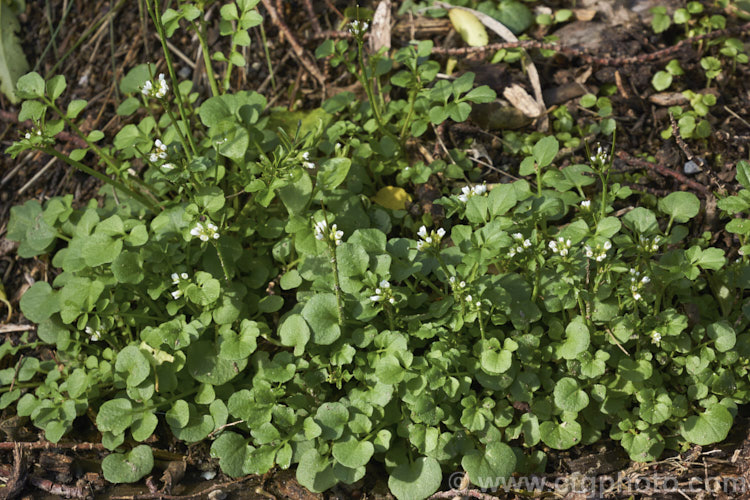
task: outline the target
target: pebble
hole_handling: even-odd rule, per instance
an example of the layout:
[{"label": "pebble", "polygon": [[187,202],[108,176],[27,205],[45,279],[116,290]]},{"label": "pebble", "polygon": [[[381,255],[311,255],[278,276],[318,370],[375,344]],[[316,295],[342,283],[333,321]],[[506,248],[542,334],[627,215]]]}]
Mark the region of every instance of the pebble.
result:
[{"label": "pebble", "polygon": [[700,167],[697,163],[692,160],[690,160],[684,164],[684,173],[687,175],[692,175],[701,172],[701,168]]}]

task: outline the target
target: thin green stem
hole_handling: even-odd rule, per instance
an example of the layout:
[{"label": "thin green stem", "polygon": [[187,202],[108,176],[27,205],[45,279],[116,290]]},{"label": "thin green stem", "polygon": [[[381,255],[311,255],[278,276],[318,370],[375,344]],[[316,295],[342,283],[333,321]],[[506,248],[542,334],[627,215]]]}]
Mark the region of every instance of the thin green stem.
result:
[{"label": "thin green stem", "polygon": [[[197,154],[191,142],[189,148],[185,137],[181,130],[176,118],[172,112],[169,108],[167,102],[163,102],[163,106],[166,112],[177,132],[178,137],[187,156],[188,161],[192,161],[191,149],[193,154]],[[189,132],[187,136],[190,136]]]},{"label": "thin green stem", "polygon": [[[151,5],[151,0],[146,0],[147,5],[147,9],[157,30],[164,55],[167,69],[173,86],[173,91],[180,115],[183,122],[187,127],[188,121],[185,114],[182,98],[179,89],[179,83],[176,76],[173,65],[171,55],[166,43],[167,39],[166,33],[159,13],[156,4]],[[190,148],[195,155],[196,153],[196,148],[191,134],[188,134],[188,140],[190,144]],[[210,71],[210,65],[207,65],[207,71]]]},{"label": "thin green stem", "polygon": [[265,32],[263,25],[264,24],[260,24],[259,26],[262,40],[270,78],[271,84],[275,92],[277,86],[276,83],[273,68]]},{"label": "thin green stem", "polygon": [[159,205],[142,194],[135,191],[119,181],[112,179],[101,173],[81,163],[70,158],[51,147],[40,148],[40,150],[59,159],[72,166],[110,185],[115,188],[128,194],[155,213],[159,211]]},{"label": "thin green stem", "polygon": [[362,84],[365,89],[374,116],[380,130],[388,135],[391,135],[386,129],[378,106],[373,94],[372,83],[368,77],[366,67],[364,63],[363,52],[363,44],[361,40],[357,40],[358,47],[357,50],[358,63],[360,67]]},{"label": "thin green stem", "polygon": [[336,247],[329,237],[328,242],[329,250],[331,254],[331,262],[334,278],[334,290],[337,302],[338,320],[339,326],[343,326],[344,321],[343,304],[337,261],[335,251]]},{"label": "thin green stem", "polygon": [[[204,60],[204,64],[211,89],[212,96],[217,96],[221,94],[213,71],[211,58],[209,53],[208,44],[205,34],[205,21],[201,15],[201,20],[197,26],[193,23],[194,28],[197,34],[201,48],[202,55]],[[228,82],[231,71],[231,66],[229,66],[227,70],[227,74],[225,78],[225,84]],[[232,45],[232,49],[234,49],[234,42]]]},{"label": "thin green stem", "polygon": [[230,277],[223,257],[220,249],[216,241],[212,239],[211,242],[215,249],[217,253],[219,261],[223,271],[226,283],[229,283]]}]

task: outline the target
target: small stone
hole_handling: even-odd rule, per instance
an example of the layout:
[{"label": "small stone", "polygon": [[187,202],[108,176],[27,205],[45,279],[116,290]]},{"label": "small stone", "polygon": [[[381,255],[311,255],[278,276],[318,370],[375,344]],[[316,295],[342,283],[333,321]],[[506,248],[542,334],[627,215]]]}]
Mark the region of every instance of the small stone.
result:
[{"label": "small stone", "polygon": [[690,160],[684,164],[684,173],[687,175],[692,175],[701,172],[701,168],[700,167],[697,163],[692,160]]}]

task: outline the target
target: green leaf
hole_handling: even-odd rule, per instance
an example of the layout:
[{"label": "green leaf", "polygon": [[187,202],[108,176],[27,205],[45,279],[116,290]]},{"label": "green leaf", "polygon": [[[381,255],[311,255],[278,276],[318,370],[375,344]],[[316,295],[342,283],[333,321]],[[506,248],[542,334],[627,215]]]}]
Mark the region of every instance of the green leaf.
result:
[{"label": "green leaf", "polygon": [[340,337],[341,333],[340,327],[338,323],[338,312],[336,296],[333,294],[324,293],[317,294],[310,298],[303,308],[302,315],[309,324],[313,334],[312,336],[313,342],[319,345],[330,345]]},{"label": "green leaf", "polygon": [[226,360],[219,357],[216,347],[212,341],[202,340],[197,342],[191,343],[187,350],[187,367],[190,374],[193,378],[199,382],[210,384],[216,386],[224,384],[237,376],[247,365],[247,359],[243,359],[235,361]]},{"label": "green leaf", "polygon": [[166,412],[165,417],[167,424],[174,429],[179,429],[183,428],[188,424],[190,417],[190,413],[188,403],[181,399],[173,402],[171,409]]},{"label": "green leaf", "polygon": [[96,424],[98,429],[103,432],[110,432],[114,434],[122,434],[132,423],[133,410],[131,401],[123,398],[118,398],[106,401],[102,404],[96,417]]},{"label": "green leaf", "polygon": [[20,96],[16,96],[15,89],[20,76],[28,71],[29,66],[20,42],[16,34],[20,29],[20,25],[16,17],[17,13],[13,3],[0,1],[0,89],[8,98],[14,104],[18,102]]},{"label": "green leaf", "polygon": [[233,432],[224,431],[213,443],[210,450],[211,458],[219,458],[219,464],[223,472],[232,477],[239,477],[245,475],[245,466],[252,448],[248,446],[248,440],[240,435]]},{"label": "green leaf", "polygon": [[147,359],[137,346],[130,345],[121,350],[118,354],[116,359],[115,368],[117,372],[122,372],[126,373],[126,382],[128,386],[133,387],[138,385],[142,382],[147,379],[150,374],[150,365]]},{"label": "green leaf", "polygon": [[67,85],[64,75],[55,75],[46,82],[46,86],[47,94],[52,101],[55,101],[64,91]]},{"label": "green leaf", "polygon": [[518,200],[514,187],[509,184],[498,184],[490,192],[487,198],[488,208],[490,213],[493,217],[502,216],[515,206]]},{"label": "green leaf", "polygon": [[338,481],[334,475],[332,466],[330,462],[319,454],[315,448],[307,450],[301,457],[297,468],[296,477],[300,484],[314,492],[322,492],[334,486]]},{"label": "green leaf", "polygon": [[116,280],[121,283],[138,284],[144,279],[143,264],[143,260],[138,252],[126,251],[118,256],[112,263],[112,272]]},{"label": "green leaf", "polygon": [[622,446],[627,450],[631,460],[639,462],[649,462],[658,459],[665,447],[664,438],[653,429],[648,430],[634,434],[629,432],[624,435],[621,442]]},{"label": "green leaf", "polygon": [[138,481],[150,473],[153,467],[153,456],[150,446],[144,445],[139,445],[126,454],[111,454],[104,458],[102,462],[102,469],[104,477],[107,481],[114,483],[132,483]]},{"label": "green leaf", "polygon": [[243,319],[240,328],[239,334],[229,329],[221,332],[218,342],[219,346],[219,357],[226,360],[240,360],[248,358],[257,348],[256,339],[260,334],[260,330],[256,322],[245,319]]},{"label": "green leaf", "polygon": [[486,85],[483,85],[472,90],[467,94],[462,99],[476,103],[486,103],[494,101],[497,97],[496,92]]},{"label": "green leaf", "polygon": [[279,197],[291,215],[299,214],[303,212],[311,197],[312,191],[312,182],[310,176],[304,171],[299,180],[291,184],[285,186],[279,190]]},{"label": "green leaf", "polygon": [[350,435],[343,441],[334,443],[332,447],[332,453],[335,459],[344,466],[352,468],[357,468],[368,464],[374,453],[374,447],[372,443],[368,441],[360,441],[355,437]]},{"label": "green leaf", "polygon": [[346,178],[349,172],[351,165],[351,160],[348,158],[331,158],[323,161],[320,165],[317,177],[316,188],[327,190],[332,190],[339,186]]},{"label": "green leaf", "polygon": [[42,77],[37,72],[31,72],[20,77],[17,82],[17,87],[18,97],[25,98],[36,98],[43,97],[45,92],[45,83]]},{"label": "green leaf", "polygon": [[338,265],[340,275],[346,277],[362,275],[367,269],[369,261],[369,257],[367,252],[362,246],[346,242],[336,247],[336,254]]},{"label": "green leaf", "polygon": [[589,403],[589,398],[585,391],[579,387],[578,382],[574,379],[570,377],[562,377],[556,384],[553,392],[554,396],[555,405],[559,408],[564,411],[577,413],[584,409]]},{"label": "green leaf", "polygon": [[659,200],[659,209],[673,218],[677,222],[682,223],[686,222],[695,216],[700,209],[700,201],[693,193],[679,191],[674,192]]},{"label": "green leaf", "polygon": [[515,470],[516,464],[516,457],[513,451],[507,444],[499,442],[494,442],[487,445],[484,452],[476,450],[466,455],[462,458],[461,465],[468,474],[472,483],[479,485],[486,483],[488,477],[494,480],[501,480],[508,479]]},{"label": "green leaf", "polygon": [[138,419],[134,420],[130,428],[133,439],[140,442],[147,440],[154,432],[158,424],[158,417],[152,413],[149,412],[145,413],[141,413]]},{"label": "green leaf", "polygon": [[574,421],[557,423],[550,421],[545,421],[540,424],[540,429],[541,439],[544,443],[552,448],[562,450],[570,448],[579,443],[581,439],[581,427],[579,423]]},{"label": "green leaf", "polygon": [[60,310],[60,306],[57,293],[51,287],[47,282],[38,281],[33,284],[24,294],[21,298],[20,303],[20,308],[26,318],[35,323],[40,323],[47,319],[53,314]]},{"label": "green leaf", "polygon": [[561,357],[568,360],[575,359],[588,348],[590,341],[590,332],[582,317],[578,316],[568,324],[565,331],[566,337],[564,342],[560,344],[557,350],[557,354]]},{"label": "green leaf", "polygon": [[304,349],[310,338],[310,330],[307,323],[303,317],[298,314],[294,314],[287,317],[282,323],[279,328],[279,334],[282,345],[294,347],[294,356],[300,356],[304,353]]},{"label": "green leaf", "polygon": [[552,163],[559,150],[559,144],[557,140],[554,136],[546,136],[538,141],[533,148],[533,156],[540,169]]},{"label": "green leaf", "polygon": [[673,75],[666,71],[658,71],[653,76],[651,81],[653,88],[660,92],[669,88],[672,83],[673,79]]},{"label": "green leaf", "polygon": [[346,407],[342,403],[334,402],[322,404],[317,410],[315,416],[315,421],[320,427],[322,432],[321,437],[326,440],[335,440],[341,437],[349,419],[349,412]]},{"label": "green leaf", "polygon": [[656,217],[652,211],[642,207],[637,207],[626,214],[622,218],[626,225],[635,231],[636,233],[644,235],[649,235],[659,230]]},{"label": "green leaf", "polygon": [[705,328],[709,336],[713,341],[717,351],[722,352],[726,352],[734,348],[736,343],[736,334],[730,323],[724,320],[710,324]]},{"label": "green leaf", "polygon": [[750,189],[750,162],[744,161],[746,160],[742,160],[737,163],[736,170],[736,179],[745,189]]},{"label": "green leaf", "polygon": [[596,232],[597,236],[600,236],[607,239],[611,238],[618,233],[621,227],[621,223],[619,219],[615,217],[606,217],[600,221],[597,225]]},{"label": "green leaf", "polygon": [[420,457],[412,462],[401,463],[392,470],[389,476],[388,485],[391,491],[398,500],[423,500],[437,491],[440,486],[442,479],[442,472],[439,463],[435,458],[429,457]]},{"label": "green leaf", "polygon": [[733,417],[727,408],[720,404],[714,404],[712,407],[697,416],[690,416],[680,427],[681,435],[689,442],[703,446],[723,441],[727,436],[733,422]]}]

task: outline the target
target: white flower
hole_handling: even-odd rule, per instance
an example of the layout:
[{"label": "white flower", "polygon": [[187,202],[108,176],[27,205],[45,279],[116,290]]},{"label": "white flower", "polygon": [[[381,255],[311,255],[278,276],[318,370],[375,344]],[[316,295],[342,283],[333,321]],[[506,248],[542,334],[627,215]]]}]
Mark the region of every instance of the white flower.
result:
[{"label": "white flower", "polygon": [[379,285],[383,288],[390,288],[390,283],[386,280],[382,280]]},{"label": "white flower", "polygon": [[334,241],[335,245],[338,246],[341,244],[344,234],[342,230],[337,230],[337,226],[338,225],[334,224],[331,227],[331,237]]},{"label": "white flower", "polygon": [[522,244],[524,248],[528,248],[531,247],[532,244],[530,240],[529,239],[525,239]]},{"label": "white flower", "polygon": [[612,245],[610,241],[608,239],[604,244],[603,246],[604,250],[608,250],[612,248]]},{"label": "white flower", "polygon": [[218,227],[211,222],[207,222],[205,227],[199,221],[195,227],[191,229],[190,234],[193,236],[197,237],[202,241],[206,242],[213,238],[214,239],[219,239]]},{"label": "white flower", "polygon": [[28,132],[26,132],[24,137],[26,138],[24,139],[29,139],[31,138],[31,134]]},{"label": "white flower", "polygon": [[350,33],[355,34],[353,35],[358,36],[365,33],[369,27],[369,25],[367,22],[355,20],[350,23],[349,29]]},{"label": "white flower", "polygon": [[180,276],[176,273],[172,273],[171,276],[172,282],[175,286],[176,285],[178,284],[180,280]]},{"label": "white flower", "polygon": [[523,235],[520,233],[514,233],[510,236],[512,236],[512,238],[518,241],[523,240]]},{"label": "white flower", "polygon": [[591,258],[593,258],[593,251],[590,246],[586,245],[584,248],[586,257]]},{"label": "white flower", "polygon": [[454,276],[450,276],[449,278],[449,282],[452,284],[454,284],[456,280],[456,277]]},{"label": "white flower", "polygon": [[182,290],[176,290],[170,293],[174,300],[175,300],[179,299],[183,294]]},{"label": "white flower", "polygon": [[187,280],[189,277],[187,273],[184,272],[180,274],[181,279]]},{"label": "white flower", "polygon": [[468,294],[466,297],[466,301],[470,303],[471,303],[473,299],[472,296],[473,295]]},{"label": "white flower", "polygon": [[157,82],[155,83],[148,79],[143,85],[141,89],[142,94],[148,97],[164,98],[169,90],[169,87],[162,72],[158,76]]},{"label": "white flower", "polygon": [[642,297],[641,297],[640,293],[636,292],[634,292],[633,295],[634,300],[638,301],[641,300]]},{"label": "white flower", "polygon": [[373,302],[378,302],[382,300],[382,296],[380,295],[373,295],[368,298]]},{"label": "white flower", "polygon": [[418,230],[417,234],[421,239],[417,243],[417,249],[421,251],[430,248],[439,249],[440,243],[446,232],[442,227],[437,230],[433,230],[428,233],[426,228],[423,224]]},{"label": "white flower", "polygon": [[472,187],[466,186],[462,187],[462,194],[458,195],[458,199],[463,203],[467,203],[468,199],[474,196],[483,196],[487,191],[487,187],[485,183],[481,185],[476,185]]},{"label": "white flower", "polygon": [[591,205],[591,201],[589,200],[582,200],[580,204],[581,209],[589,209]]},{"label": "white flower", "polygon": [[310,153],[307,151],[306,151],[302,154],[302,158],[307,161],[309,161],[310,157]]},{"label": "white flower", "polygon": [[643,276],[641,280],[641,283],[644,284],[648,284],[650,282],[650,278],[647,276]]},{"label": "white flower", "polygon": [[311,170],[315,168],[315,164],[312,162],[303,162],[303,166],[306,168]]},{"label": "white flower", "polygon": [[466,286],[466,285],[465,281],[461,281],[458,286],[460,287],[458,288],[465,288]]},{"label": "white flower", "polygon": [[653,331],[651,335],[652,342],[656,344],[658,344],[661,340],[662,339],[662,335],[657,331]]},{"label": "white flower", "polygon": [[154,148],[151,152],[149,156],[149,160],[151,163],[155,163],[162,159],[167,159],[167,147],[160,139],[156,139],[154,146]]},{"label": "white flower", "polygon": [[160,168],[165,171],[170,171],[176,168],[174,164],[172,163],[166,163],[162,165],[161,166]]},{"label": "white flower", "polygon": [[101,336],[102,336],[101,332],[99,330],[95,330],[88,326],[86,326],[85,329],[85,333],[89,335],[91,341],[97,341],[101,340]]},{"label": "white flower", "polygon": [[388,300],[389,303],[391,304],[395,304],[395,299],[394,297],[390,297]]}]

